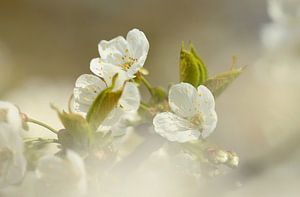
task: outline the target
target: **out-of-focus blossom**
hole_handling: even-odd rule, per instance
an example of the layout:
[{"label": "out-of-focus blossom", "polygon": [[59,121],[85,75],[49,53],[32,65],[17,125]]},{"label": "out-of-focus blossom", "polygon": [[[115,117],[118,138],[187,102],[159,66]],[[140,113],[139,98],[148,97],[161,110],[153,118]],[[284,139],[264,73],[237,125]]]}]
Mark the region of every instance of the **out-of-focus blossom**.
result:
[{"label": "out-of-focus blossom", "polygon": [[87,187],[86,172],[84,163],[80,156],[75,153],[71,151],[68,151],[65,158],[61,158],[56,156],[51,155],[42,157],[39,161],[36,169],[37,183],[37,192],[46,196],[61,196],[65,197],[68,196],[73,197],[86,195],[87,191]]},{"label": "out-of-focus blossom", "polygon": [[268,8],[269,14],[273,22],[268,24],[263,28],[262,35],[262,39],[263,43],[267,48],[272,50],[276,49],[281,51],[292,47],[297,50],[300,44],[299,39],[300,41],[300,1],[296,0],[269,0],[269,6]]},{"label": "out-of-focus blossom", "polygon": [[268,49],[273,50],[290,50],[291,48],[298,49],[296,48],[300,46],[300,22],[299,20],[298,25],[293,26],[289,25],[281,25],[276,23],[272,23],[265,26],[262,31],[262,39],[263,43]]},{"label": "out-of-focus blossom", "polygon": [[217,120],[217,116],[215,110],[215,103],[214,98],[212,94],[209,89],[202,85],[199,86],[197,91],[192,85],[186,83],[180,83],[172,86],[169,92],[169,105],[172,111],[173,112],[165,112],[157,114],[154,119],[153,122],[155,130],[157,133],[171,141],[185,142],[198,139],[200,137],[205,138],[211,134],[216,126]]},{"label": "out-of-focus blossom", "polygon": [[[90,74],[84,74],[79,77],[76,82],[74,90],[74,110],[78,113],[85,115],[95,99],[106,87],[105,83],[98,77]],[[120,98],[117,106],[108,116],[101,125],[102,129],[110,128],[119,123],[122,117],[126,116],[129,114],[137,111],[139,107],[140,103],[140,94],[138,89],[135,83],[131,82],[127,82],[124,87],[123,92]]]},{"label": "out-of-focus blossom", "polygon": [[2,187],[20,182],[24,176],[26,168],[26,162],[25,158],[23,154],[23,143],[22,139],[20,135],[20,131],[22,130],[22,119],[19,111],[13,104],[1,101],[0,102],[0,187]]},{"label": "out-of-focus blossom", "polygon": [[109,41],[103,40],[99,43],[98,47],[100,58],[95,58],[91,60],[90,67],[91,71],[95,74],[104,79],[108,86],[111,84],[113,76],[118,72],[118,77],[116,83],[116,89],[120,88],[123,84],[125,80],[129,79],[134,78],[136,73],[142,68],[145,62],[148,53],[149,47],[149,43],[144,33],[138,29],[134,29],[129,31],[126,38],[119,36]]},{"label": "out-of-focus blossom", "polygon": [[274,21],[280,23],[286,24],[299,23],[300,21],[300,1],[298,0],[268,0],[269,6],[268,8],[269,14]]}]

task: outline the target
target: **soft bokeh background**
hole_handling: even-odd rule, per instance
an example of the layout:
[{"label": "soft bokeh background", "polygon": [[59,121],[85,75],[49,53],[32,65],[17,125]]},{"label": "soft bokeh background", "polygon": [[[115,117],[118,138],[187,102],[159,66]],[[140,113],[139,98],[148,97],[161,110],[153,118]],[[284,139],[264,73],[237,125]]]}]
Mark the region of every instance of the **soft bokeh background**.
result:
[{"label": "soft bokeh background", "polygon": [[[299,88],[300,82],[299,73],[299,45],[285,48],[266,44],[276,42],[272,40],[263,42],[262,38],[269,38],[270,34],[263,35],[262,32],[272,23],[267,11],[267,2],[260,0],[237,1],[233,0],[187,0],[183,1],[175,0],[55,0],[50,1],[38,0],[0,0],[0,99],[8,100],[18,104],[23,111],[46,122],[59,126],[55,114],[49,107],[50,101],[61,107],[66,107],[69,96],[72,92],[73,83],[80,74],[89,72],[89,60],[98,56],[97,43],[102,39],[110,39],[118,35],[125,35],[132,28],[138,28],[145,32],[150,43],[150,50],[145,66],[151,73],[147,78],[155,85],[167,86],[178,81],[178,64],[181,42],[192,40],[209,69],[212,75],[230,68],[232,56],[238,57],[238,65],[249,65],[244,73],[217,101],[217,109],[219,120],[216,132],[211,136],[210,140],[227,149],[236,151],[240,156],[241,163],[239,168],[231,174],[219,180],[219,184],[208,185],[214,189],[221,186],[222,195],[235,196],[297,196],[300,192],[297,184],[300,180],[300,161],[298,148],[299,134]],[[280,46],[285,46],[285,39],[294,38],[291,43],[299,43],[298,30],[292,30],[292,38],[287,30]],[[232,181],[232,189],[223,189],[224,179]],[[216,195],[207,188],[207,194]],[[280,31],[271,27],[269,32]]]}]

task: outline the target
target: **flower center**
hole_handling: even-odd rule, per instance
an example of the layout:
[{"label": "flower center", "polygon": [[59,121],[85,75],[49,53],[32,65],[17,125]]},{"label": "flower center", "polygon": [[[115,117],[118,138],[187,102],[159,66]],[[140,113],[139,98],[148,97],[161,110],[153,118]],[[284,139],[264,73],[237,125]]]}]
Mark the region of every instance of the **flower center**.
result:
[{"label": "flower center", "polygon": [[0,122],[6,122],[7,123],[8,122],[7,117],[8,110],[6,109],[0,109]]},{"label": "flower center", "polygon": [[202,129],[203,121],[204,123],[203,115],[200,113],[197,114],[193,117],[192,117],[190,121],[192,121],[190,122],[197,126],[197,128]]},{"label": "flower center", "polygon": [[122,56],[122,61],[124,62],[121,66],[122,69],[126,71],[129,69],[130,69],[130,68],[133,64],[137,62],[137,59],[130,56],[129,54],[129,50],[127,49],[125,50],[125,54],[126,55]]}]

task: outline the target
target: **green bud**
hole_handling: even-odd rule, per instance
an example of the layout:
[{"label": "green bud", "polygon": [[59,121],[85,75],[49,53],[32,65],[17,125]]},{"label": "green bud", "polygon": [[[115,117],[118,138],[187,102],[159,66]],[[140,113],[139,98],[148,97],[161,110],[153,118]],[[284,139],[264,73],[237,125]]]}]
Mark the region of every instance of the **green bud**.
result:
[{"label": "green bud", "polygon": [[180,53],[180,82],[185,82],[189,83],[195,87],[197,87],[202,84],[207,80],[208,76],[207,70],[205,65],[201,59],[197,54],[197,53],[192,44],[191,42],[190,45],[190,51],[184,49],[184,44],[183,42],[182,47]]},{"label": "green bud", "polygon": [[85,118],[78,114],[70,113],[64,112],[66,111],[60,112],[56,107],[52,106],[57,112],[60,119],[65,129],[60,131],[58,134],[58,138],[60,143],[65,147],[63,148],[69,148],[73,147],[88,149],[94,142],[94,140],[95,130],[92,129],[90,125]]}]

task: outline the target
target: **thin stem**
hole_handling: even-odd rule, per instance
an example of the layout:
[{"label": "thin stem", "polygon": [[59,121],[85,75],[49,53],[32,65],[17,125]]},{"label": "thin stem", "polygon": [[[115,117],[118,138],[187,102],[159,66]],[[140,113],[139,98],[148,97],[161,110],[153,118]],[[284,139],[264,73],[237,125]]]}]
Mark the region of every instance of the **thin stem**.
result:
[{"label": "thin stem", "polygon": [[140,105],[141,108],[147,111],[149,111],[149,108],[145,103],[141,102]]},{"label": "thin stem", "polygon": [[154,95],[152,85],[142,76],[141,75],[141,80],[148,90],[152,96]]},{"label": "thin stem", "polygon": [[55,134],[59,133],[58,132],[57,130],[46,124],[42,122],[31,118],[27,118],[27,122],[35,124],[45,128],[49,130]]},{"label": "thin stem", "polygon": [[24,142],[37,142],[52,143],[58,143],[58,140],[56,139],[51,139],[37,138],[26,138],[25,137]]}]

